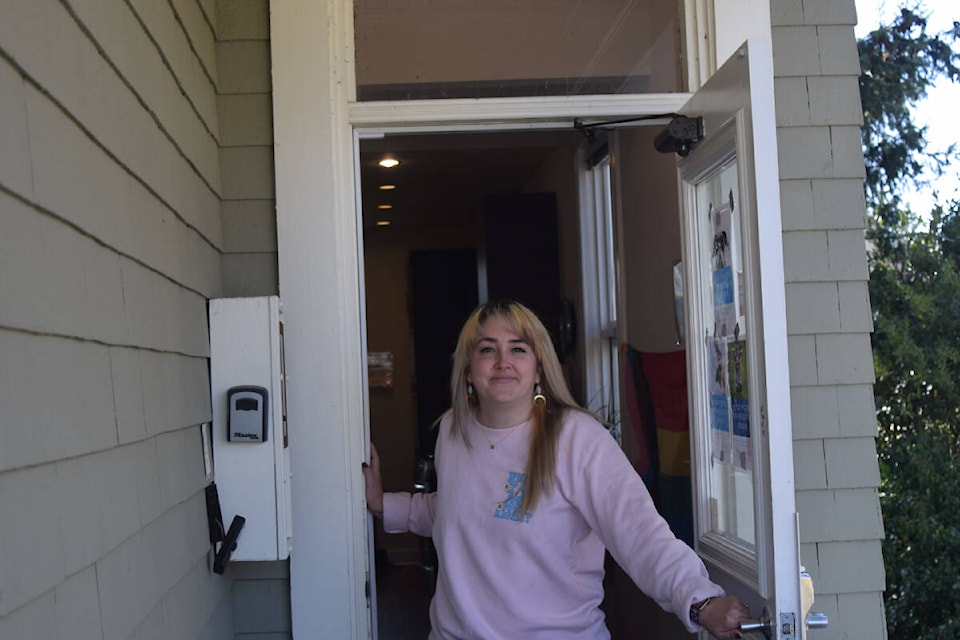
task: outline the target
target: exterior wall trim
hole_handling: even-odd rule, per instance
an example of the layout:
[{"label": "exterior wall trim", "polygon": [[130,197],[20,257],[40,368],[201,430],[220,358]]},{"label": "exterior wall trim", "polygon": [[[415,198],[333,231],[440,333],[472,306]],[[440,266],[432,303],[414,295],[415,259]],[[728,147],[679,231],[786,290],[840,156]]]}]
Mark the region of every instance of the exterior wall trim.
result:
[{"label": "exterior wall trim", "polygon": [[366,458],[363,347],[361,256],[355,208],[353,138],[346,107],[352,96],[352,3],[347,0],[270,2],[271,47],[273,78],[274,146],[276,173],[279,288],[284,311],[288,417],[292,472],[293,540],[290,573],[292,631],[296,638],[370,638],[371,632],[370,606],[364,590],[368,573],[367,518],[361,462]]}]

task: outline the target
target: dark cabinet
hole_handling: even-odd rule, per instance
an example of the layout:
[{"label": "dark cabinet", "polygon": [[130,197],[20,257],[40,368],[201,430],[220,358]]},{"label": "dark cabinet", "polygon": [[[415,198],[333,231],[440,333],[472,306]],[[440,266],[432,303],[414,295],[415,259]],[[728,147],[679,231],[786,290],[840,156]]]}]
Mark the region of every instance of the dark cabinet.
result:
[{"label": "dark cabinet", "polygon": [[488,300],[513,299],[531,308],[541,319],[549,331],[560,356],[564,355],[560,345],[564,319],[564,309],[560,275],[559,234],[556,193],[526,193],[521,194],[486,196],[483,201],[483,231],[482,260],[485,270]]}]

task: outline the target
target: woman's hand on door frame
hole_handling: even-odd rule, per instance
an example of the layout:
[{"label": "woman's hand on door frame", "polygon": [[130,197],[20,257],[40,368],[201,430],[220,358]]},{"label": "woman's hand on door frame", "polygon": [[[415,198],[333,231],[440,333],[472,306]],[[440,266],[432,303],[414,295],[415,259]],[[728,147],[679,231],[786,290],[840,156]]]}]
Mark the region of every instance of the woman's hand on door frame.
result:
[{"label": "woman's hand on door frame", "polygon": [[365,495],[367,508],[370,513],[379,519],[383,519],[383,494],[382,481],[380,471],[380,460],[375,446],[371,443],[370,448],[370,465],[363,461],[362,468],[365,480]]}]

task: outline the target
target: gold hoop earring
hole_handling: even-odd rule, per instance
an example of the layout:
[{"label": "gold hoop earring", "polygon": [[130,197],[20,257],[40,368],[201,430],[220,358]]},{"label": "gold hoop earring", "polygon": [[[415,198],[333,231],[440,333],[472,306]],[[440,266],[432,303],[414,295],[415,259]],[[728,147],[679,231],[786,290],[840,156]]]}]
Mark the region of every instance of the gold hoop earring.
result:
[{"label": "gold hoop earring", "polygon": [[534,389],[535,393],[533,400],[535,404],[542,406],[546,406],[546,397],[542,394],[542,390],[540,384],[536,384]]}]

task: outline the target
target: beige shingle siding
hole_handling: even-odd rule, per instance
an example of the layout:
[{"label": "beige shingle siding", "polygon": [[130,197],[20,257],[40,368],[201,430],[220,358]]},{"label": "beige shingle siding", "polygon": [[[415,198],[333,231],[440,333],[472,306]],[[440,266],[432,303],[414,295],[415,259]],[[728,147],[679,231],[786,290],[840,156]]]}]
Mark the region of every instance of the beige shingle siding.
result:
[{"label": "beige shingle siding", "polygon": [[816,350],[818,383],[828,385],[864,384],[874,382],[874,377],[870,339],[868,334],[824,334],[816,336]]},{"label": "beige shingle siding", "polygon": [[[236,40],[256,40],[265,41],[269,39],[270,26],[269,21],[269,0],[216,0],[216,18],[218,39],[223,41]],[[215,0],[201,0],[201,5],[213,4]]]},{"label": "beige shingle siding", "polygon": [[[210,13],[212,6],[208,9],[204,0],[172,0],[171,4],[174,12],[183,28],[185,37],[189,43],[190,49],[194,55],[188,57],[186,48],[180,51],[181,55],[186,61],[186,65],[202,70],[203,76],[216,87],[217,82],[216,65],[216,41],[215,24],[216,16]],[[218,100],[212,100],[205,94],[204,102],[215,111],[217,107]],[[146,0],[137,0],[140,5],[153,4]],[[215,118],[208,121],[216,122]],[[196,70],[190,73],[196,74]]]},{"label": "beige shingle siding", "polygon": [[862,118],[857,81],[859,67],[854,35],[855,9],[853,0],[771,0],[783,227],[797,503],[800,520],[801,561],[812,575],[817,593],[816,609],[830,615],[830,628],[815,632],[819,637],[870,640],[886,637],[882,601],[884,573],[880,548],[883,532],[878,495],[879,473],[875,449],[876,426],[872,388],[874,377],[869,333],[873,329],[867,289],[868,274],[864,234],[866,216],[863,189],[864,166],[859,134]]},{"label": "beige shingle siding", "polygon": [[850,281],[862,281],[868,275],[865,248],[864,229],[850,229],[830,230],[818,230],[785,232],[783,248],[787,282]]},{"label": "beige shingle siding", "polygon": [[811,124],[824,125],[861,125],[863,120],[858,84],[849,82],[848,76],[825,76],[807,78],[809,98]]},{"label": "beige shingle siding", "polygon": [[271,94],[267,93],[243,93],[239,94],[224,94],[219,97],[219,117],[222,145],[227,146],[271,146],[273,141]]},{"label": "beige shingle siding", "polygon": [[777,2],[778,5],[785,5],[802,6],[802,20],[804,24],[827,25],[853,25],[856,19],[855,6],[853,0],[804,0],[800,2],[789,0],[785,2]]},{"label": "beige shingle siding", "polygon": [[18,70],[4,59],[0,57],[0,182],[4,188],[27,197],[32,193],[32,175],[29,160],[29,145],[27,121],[26,86],[22,77]]},{"label": "beige shingle siding", "polygon": [[[216,247],[220,247],[218,205],[219,178],[210,162],[216,160],[216,144],[205,132],[199,142],[191,138],[202,128],[174,81],[164,83],[175,96],[162,95],[172,105],[153,105],[145,101],[153,96],[137,93],[138,83],[160,82],[171,73],[156,52],[150,61],[130,70],[150,75],[145,79],[128,78],[117,73],[131,67],[104,57],[85,31],[92,31],[86,23],[79,23],[59,2],[42,0],[30,3],[12,3],[0,29],[4,50],[45,95],[50,109],[62,111],[60,118],[68,120],[78,129],[76,135],[85,135],[121,168],[129,173]],[[64,128],[55,115],[39,109],[30,119],[31,154],[59,149]],[[129,28],[141,34],[138,40],[128,35],[124,43],[136,49],[117,53],[136,58],[144,57],[154,47],[137,22],[114,17],[129,12],[122,2],[114,10],[105,11],[94,19],[112,19],[114,29]],[[40,204],[48,205],[48,199],[59,194],[43,192],[52,186],[37,176],[37,197]],[[35,157],[34,172],[47,169],[43,157]],[[75,176],[93,175],[80,165],[71,174]],[[71,139],[65,149],[80,153]],[[191,148],[203,142],[207,138],[204,152]],[[179,119],[194,120],[186,125]]]},{"label": "beige shingle siding", "polygon": [[835,539],[844,533],[848,535],[855,534],[860,539],[872,539],[882,535],[882,522],[875,491],[868,489],[830,490],[811,490],[798,493],[798,510],[805,512],[816,512],[823,513],[824,517],[807,523],[800,531],[800,542],[804,543]]},{"label": "beige shingle siding", "polygon": [[[243,297],[278,294],[279,288],[273,147],[272,85],[269,34],[269,9],[267,0],[218,0],[216,4],[217,58],[219,90],[218,109],[222,149],[223,195],[221,215],[224,238],[223,273],[223,295]],[[288,638],[291,630],[289,562],[237,562],[230,569],[234,578],[232,628],[245,638]]]},{"label": "beige shingle siding", "polygon": [[884,577],[880,545],[880,540],[848,541],[818,543],[817,552],[820,558],[819,568],[820,582],[824,591],[828,593],[855,593],[873,591],[882,591],[884,587]]},{"label": "beige shingle siding", "polygon": [[[92,342],[0,329],[0,371],[3,381],[0,392],[4,411],[0,444],[0,471],[4,472],[106,449],[117,445],[117,433],[114,421],[109,348]],[[16,561],[16,556],[5,548],[0,560],[0,565]],[[9,516],[7,512],[1,512],[0,534]],[[23,508],[34,503],[24,501]]]},{"label": "beige shingle siding", "polygon": [[775,80],[775,96],[778,104],[777,125],[783,126],[838,125],[857,125],[863,124],[858,85],[849,83],[846,76],[825,76],[821,77],[801,76],[783,76]]},{"label": "beige shingle siding", "polygon": [[[805,334],[836,333],[869,333],[872,329],[872,318],[870,309],[867,282],[856,278],[850,281],[830,282],[805,282],[787,283],[786,288],[788,330],[792,335]],[[854,267],[859,268],[859,262]]]},{"label": "beige shingle siding", "polygon": [[221,150],[221,161],[225,172],[224,187],[224,199],[228,201],[243,200],[270,200],[275,199],[272,145],[247,145],[243,146],[226,147]]},{"label": "beige shingle siding", "polygon": [[786,284],[786,302],[788,331],[792,334],[801,334],[838,331],[840,327],[840,318],[839,289],[837,283],[815,282],[801,282]]},{"label": "beige shingle siding", "polygon": [[794,385],[791,390],[793,413],[794,440],[818,440],[826,438],[849,437],[874,437],[876,432],[872,386],[868,384],[855,385],[803,386]]},{"label": "beige shingle siding", "polygon": [[291,603],[289,562],[257,562],[255,563],[238,563],[232,568],[235,580],[233,592],[234,606],[234,627],[238,635],[246,640],[278,640],[290,637],[292,624],[290,610]]},{"label": "beige shingle siding", "polygon": [[147,107],[147,111],[180,149],[214,191],[219,189],[219,168],[217,163],[216,116],[216,95],[212,80],[191,48],[191,43],[168,2],[141,1],[128,3],[96,3],[76,2],[71,7],[77,18],[91,34],[116,72]]},{"label": "beige shingle siding", "polygon": [[858,126],[825,126],[781,127],[778,134],[780,175],[783,180],[847,178],[863,178],[865,174]]},{"label": "beige shingle siding", "polygon": [[206,299],[221,295],[220,175],[213,30],[196,0],[161,2],[111,0],[98,3],[52,0],[6,3],[0,29],[0,316],[0,511],[0,638],[103,638],[148,637],[232,638],[230,581],[209,572],[200,423],[210,420]]},{"label": "beige shingle siding", "polygon": [[785,231],[803,231],[827,229],[863,229],[865,225],[865,199],[862,178],[843,178],[841,179],[797,179],[781,181],[781,208],[784,213],[783,227]]},{"label": "beige shingle siding", "polygon": [[218,40],[216,44],[220,93],[219,116],[222,146],[220,152],[223,180],[222,224],[224,231],[223,284],[225,296],[252,296],[277,294],[279,289],[275,203],[275,179],[273,159],[273,136],[268,3],[264,0],[252,1],[226,0],[217,5]]}]

